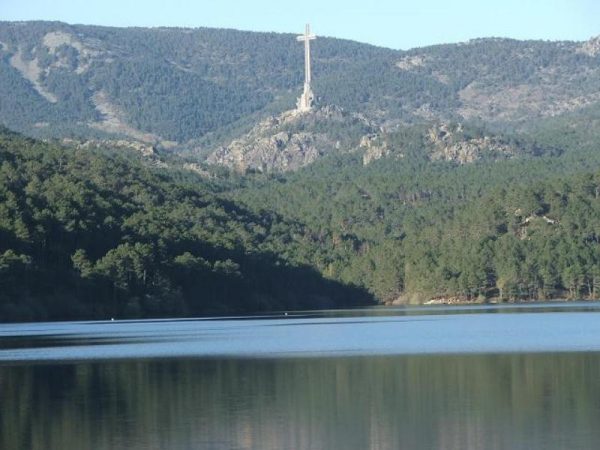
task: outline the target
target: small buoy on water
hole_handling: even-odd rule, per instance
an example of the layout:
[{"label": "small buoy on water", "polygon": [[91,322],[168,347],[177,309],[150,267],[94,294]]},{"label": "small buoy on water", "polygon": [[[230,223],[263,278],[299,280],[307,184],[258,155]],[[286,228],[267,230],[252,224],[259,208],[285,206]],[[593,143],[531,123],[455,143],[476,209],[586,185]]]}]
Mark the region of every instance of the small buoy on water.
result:
[{"label": "small buoy on water", "polygon": [[289,314],[286,312],[283,314],[286,316]]},{"label": "small buoy on water", "polygon": [[114,321],[116,319],[112,318],[111,317],[111,321]]}]

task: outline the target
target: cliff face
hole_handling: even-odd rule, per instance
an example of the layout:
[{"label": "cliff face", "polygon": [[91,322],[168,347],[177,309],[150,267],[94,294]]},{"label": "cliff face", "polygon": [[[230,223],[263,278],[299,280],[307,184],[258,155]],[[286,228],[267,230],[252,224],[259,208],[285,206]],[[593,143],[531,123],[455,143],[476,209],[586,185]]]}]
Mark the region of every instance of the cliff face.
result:
[{"label": "cliff face", "polygon": [[244,172],[248,170],[256,170],[261,172],[282,171],[296,170],[313,162],[321,155],[329,143],[325,135],[300,132],[296,133],[285,132],[281,131],[272,135],[258,136],[249,135],[233,141],[227,146],[221,147],[211,154],[207,160],[211,164],[225,165],[239,172]]},{"label": "cliff face", "polygon": [[[521,153],[525,150],[509,143],[500,137],[479,131],[465,130],[464,124],[436,123],[412,138],[419,143],[419,150],[431,161],[445,161],[460,164],[472,163],[484,158],[493,160],[511,158]],[[363,153],[363,164],[367,165],[377,160],[388,157],[395,158],[405,158],[405,153],[402,144],[395,143],[390,145],[389,140],[393,140],[393,132],[385,133],[384,132],[364,136],[360,144],[360,149]]]}]

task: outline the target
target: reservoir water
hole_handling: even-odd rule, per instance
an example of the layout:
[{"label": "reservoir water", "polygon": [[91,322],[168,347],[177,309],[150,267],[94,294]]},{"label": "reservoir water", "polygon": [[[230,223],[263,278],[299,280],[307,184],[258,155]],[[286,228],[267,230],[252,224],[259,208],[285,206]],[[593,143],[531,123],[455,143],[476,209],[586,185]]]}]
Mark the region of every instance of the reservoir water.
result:
[{"label": "reservoir water", "polygon": [[0,325],[0,449],[412,449],[597,449],[600,443],[600,306],[589,302],[539,305],[398,308],[279,314],[259,317],[182,320],[82,322]]}]

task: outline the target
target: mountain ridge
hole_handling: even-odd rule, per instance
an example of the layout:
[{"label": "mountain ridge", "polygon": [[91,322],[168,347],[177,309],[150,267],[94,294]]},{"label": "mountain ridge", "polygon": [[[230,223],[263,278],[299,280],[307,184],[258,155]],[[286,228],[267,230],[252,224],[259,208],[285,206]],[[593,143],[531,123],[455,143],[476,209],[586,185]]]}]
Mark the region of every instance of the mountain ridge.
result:
[{"label": "mountain ridge", "polygon": [[[193,148],[211,134],[228,133],[227,129],[256,115],[256,122],[292,108],[302,83],[302,50],[291,34],[251,32],[228,29],[155,27],[120,28],[36,21],[32,22],[0,22],[0,100],[0,121],[11,128],[36,137],[126,138],[171,148]],[[388,128],[425,121],[481,121],[521,127],[532,119],[555,116],[600,102],[600,44],[598,38],[582,41],[523,41],[501,38],[481,38],[458,44],[442,44],[406,50],[395,50],[334,38],[320,37],[313,47],[314,89],[320,105],[338,105],[347,110],[362,114]],[[230,133],[228,140],[240,137]]]}]

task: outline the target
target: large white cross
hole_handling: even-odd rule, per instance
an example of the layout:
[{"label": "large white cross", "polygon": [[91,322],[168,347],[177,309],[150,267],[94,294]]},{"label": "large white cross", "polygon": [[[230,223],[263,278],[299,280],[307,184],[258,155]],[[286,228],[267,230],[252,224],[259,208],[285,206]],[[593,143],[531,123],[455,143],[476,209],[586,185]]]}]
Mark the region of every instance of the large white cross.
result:
[{"label": "large white cross", "polygon": [[310,85],[311,79],[310,53],[310,41],[316,39],[316,36],[310,32],[310,25],[306,23],[305,34],[303,35],[297,36],[297,41],[304,42],[305,48],[305,84]]}]

